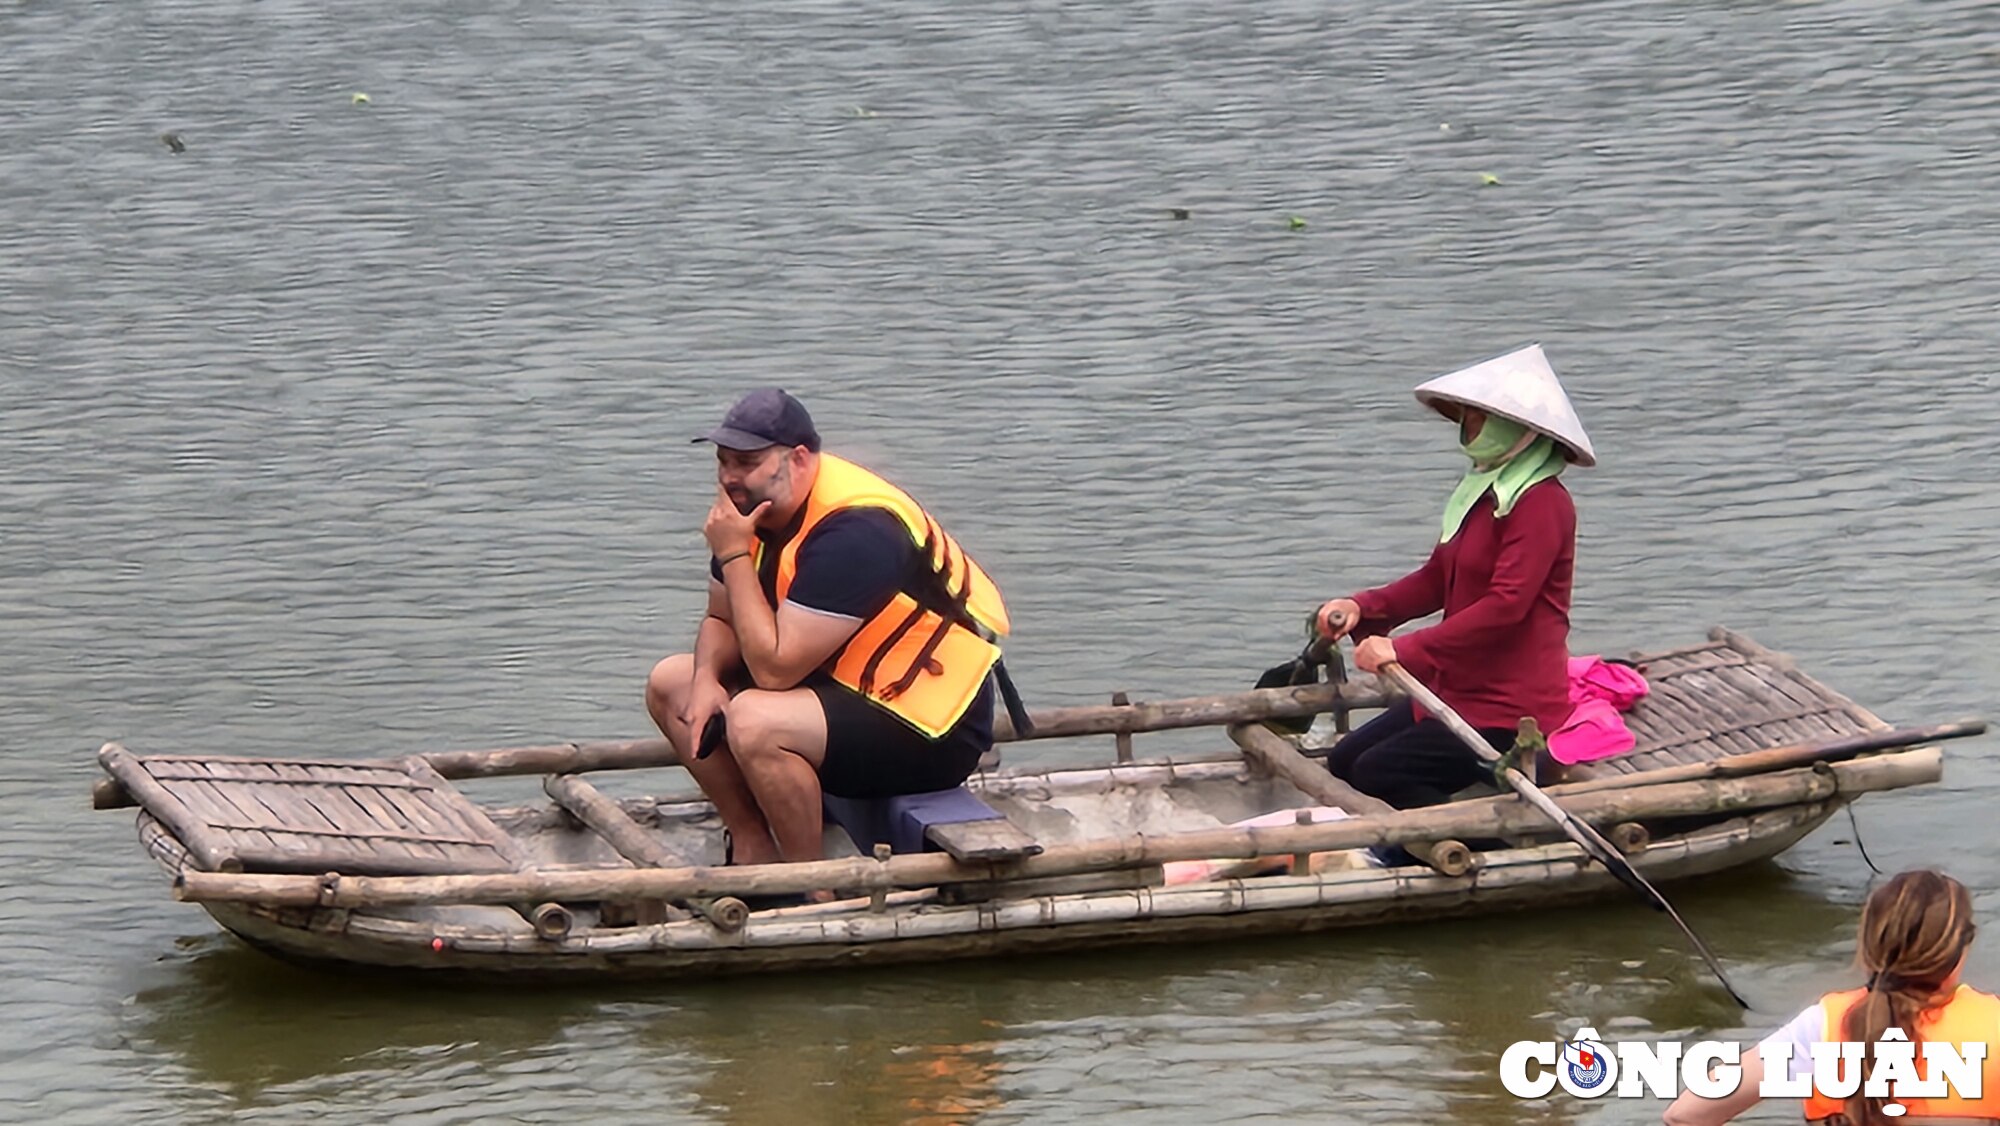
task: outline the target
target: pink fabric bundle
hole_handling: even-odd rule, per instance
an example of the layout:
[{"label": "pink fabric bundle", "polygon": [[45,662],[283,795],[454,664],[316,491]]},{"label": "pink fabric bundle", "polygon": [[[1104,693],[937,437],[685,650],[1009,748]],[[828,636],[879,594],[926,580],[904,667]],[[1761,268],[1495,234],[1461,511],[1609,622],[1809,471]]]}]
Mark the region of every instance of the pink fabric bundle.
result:
[{"label": "pink fabric bundle", "polygon": [[1636,741],[1619,713],[1630,708],[1650,691],[1643,676],[1630,666],[1608,662],[1597,656],[1571,658],[1568,663],[1569,697],[1574,707],[1567,721],[1548,738],[1550,754],[1563,764],[1585,763],[1619,755],[1632,749]]},{"label": "pink fabric bundle", "polygon": [[[1289,863],[1288,855],[1241,860],[1218,859],[1168,862],[1163,865],[1164,881],[1167,887],[1211,879],[1258,875],[1266,871],[1282,871]],[[1296,824],[1299,811],[1286,809],[1231,823],[1232,828],[1273,828]],[[1312,807],[1308,812],[1313,824],[1349,818],[1348,812],[1335,807]]]}]

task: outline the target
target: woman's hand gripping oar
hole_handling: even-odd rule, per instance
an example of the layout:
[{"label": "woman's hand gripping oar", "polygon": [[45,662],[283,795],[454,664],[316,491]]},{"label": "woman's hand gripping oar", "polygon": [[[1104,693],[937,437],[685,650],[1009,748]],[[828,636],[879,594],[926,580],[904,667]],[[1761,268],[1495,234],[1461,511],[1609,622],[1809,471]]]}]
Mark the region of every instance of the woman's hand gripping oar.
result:
[{"label": "woman's hand gripping oar", "polygon": [[[1497,772],[1501,780],[1556,823],[1587,855],[1603,864],[1614,876],[1671,918],[1695,948],[1733,1000],[1746,1011],[1751,1006],[1731,984],[1719,961],[1699,935],[1682,919],[1668,900],[1635,870],[1623,856],[1592,827],[1562,808],[1524,775],[1510,765]],[[1384,662],[1378,670],[1443,723],[1485,762],[1498,764],[1503,758],[1484,737],[1398,662]]]}]

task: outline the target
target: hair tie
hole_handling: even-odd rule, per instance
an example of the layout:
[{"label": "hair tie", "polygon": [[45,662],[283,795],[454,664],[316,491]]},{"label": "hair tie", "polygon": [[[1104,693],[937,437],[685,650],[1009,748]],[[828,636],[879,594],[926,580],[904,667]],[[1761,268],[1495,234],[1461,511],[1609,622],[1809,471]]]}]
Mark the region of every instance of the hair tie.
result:
[{"label": "hair tie", "polygon": [[1903,979],[1897,975],[1886,971],[1878,971],[1868,977],[1867,990],[1872,993],[1878,991],[1893,992],[1903,984]]}]

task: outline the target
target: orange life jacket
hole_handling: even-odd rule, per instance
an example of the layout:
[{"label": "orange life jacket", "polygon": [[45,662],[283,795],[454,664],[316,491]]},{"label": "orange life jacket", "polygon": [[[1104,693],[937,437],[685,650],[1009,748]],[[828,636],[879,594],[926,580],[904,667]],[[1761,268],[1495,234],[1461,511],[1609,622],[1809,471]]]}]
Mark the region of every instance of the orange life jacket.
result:
[{"label": "orange life jacket", "polygon": [[[894,515],[908,533],[928,571],[924,578],[898,593],[833,655],[828,671],[835,681],[891,712],[934,740],[948,731],[968,709],[1000,655],[998,639],[1010,632],[1007,612],[997,586],[948,533],[907,494],[863,467],[823,452],[815,481],[795,531],[777,546],[774,598],[781,605],[795,579],[798,550],[821,520],[846,509],[877,508]],[[753,561],[763,576],[769,546],[761,538],[753,542]]]},{"label": "orange life jacket", "polygon": [[[1948,1002],[1919,1016],[1917,1030],[1906,1030],[1913,1041],[1958,1044],[1974,1042],[1988,1044],[1988,1054],[1982,1065],[1981,1093],[1977,1099],[1952,1095],[1941,1098],[1896,1098],[1905,1108],[1905,1117],[1985,1119],[2000,1118],[2000,1060],[1994,1057],[2000,1049],[2000,998],[1961,984]],[[1866,988],[1828,994],[1821,1000],[1826,1016],[1824,1040],[1835,1042],[1847,1040],[1843,1020],[1849,1009],[1867,995]],[[1828,1118],[1844,1111],[1844,1101],[1815,1093],[1804,1101],[1804,1116],[1808,1121]],[[1930,1075],[1919,1044],[1915,1061],[1919,1075],[1926,1078]]]}]

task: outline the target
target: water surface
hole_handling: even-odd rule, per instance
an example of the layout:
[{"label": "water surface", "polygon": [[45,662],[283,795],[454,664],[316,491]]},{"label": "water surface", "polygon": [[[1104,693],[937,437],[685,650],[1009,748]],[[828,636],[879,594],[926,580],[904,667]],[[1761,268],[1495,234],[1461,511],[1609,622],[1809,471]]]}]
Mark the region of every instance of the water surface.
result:
[{"label": "water surface", "polygon": [[[1570,478],[1582,513],[1576,651],[1677,645],[1719,621],[1750,632],[1897,723],[1997,711],[1994,331],[2000,30],[1981,3],[1269,3],[1229,9],[1135,2],[593,5],[15,3],[0,11],[0,800],[7,980],[0,1074],[16,1111],[39,1121],[1043,1121],[1648,1121],[1656,1107],[1511,1100],[1493,1074],[1502,1047],[1576,1027],[1660,1037],[1759,1032],[1839,984],[1867,874],[1843,817],[1773,864],[1675,893],[1759,1008],[1734,1015],[1655,916],[1629,906],[1341,935],[746,982],[549,992],[471,991],[340,980],[271,963],[175,903],[120,814],[85,809],[94,748],[354,756],[646,732],[638,688],[653,659],[687,644],[700,603],[708,454],[687,444],[741,388],[782,382],[810,403],[831,446],[909,485],[1003,582],[1020,628],[1009,662],[1036,705],[1228,691],[1290,652],[1305,608],[1415,564],[1456,471],[1448,429],[1418,412],[1407,388],[1437,372],[1539,339],[1563,372],[1604,463]],[[1880,865],[1944,864],[2000,908],[1990,740],[1954,745],[1944,785],[1862,802],[1859,825]],[[1014,762],[1100,759],[1108,745],[1010,752]],[[2000,979],[2000,957],[1980,949],[1973,977]]]}]

